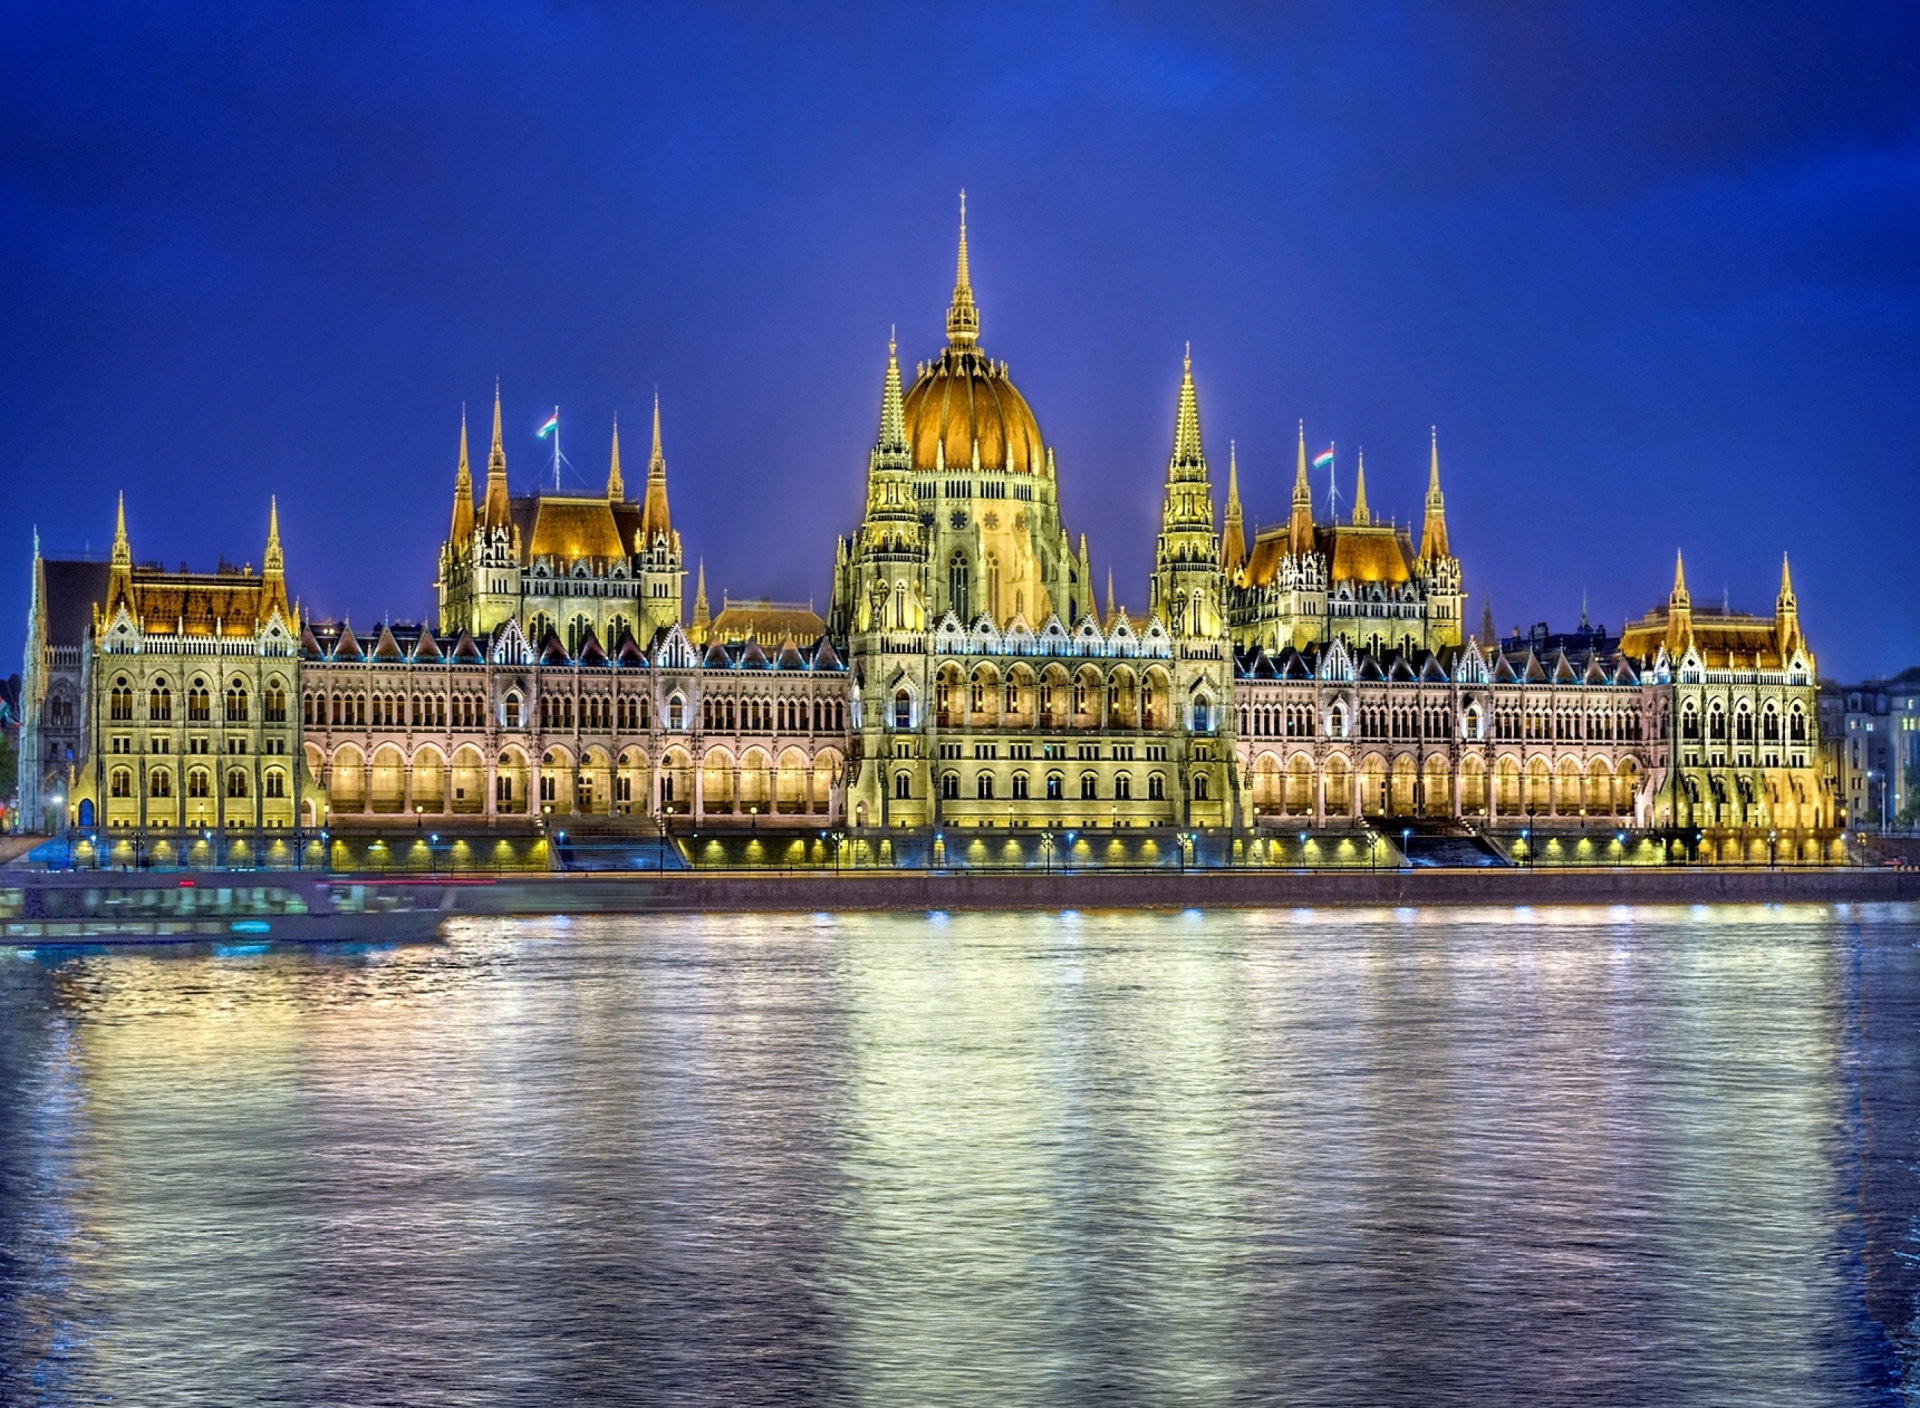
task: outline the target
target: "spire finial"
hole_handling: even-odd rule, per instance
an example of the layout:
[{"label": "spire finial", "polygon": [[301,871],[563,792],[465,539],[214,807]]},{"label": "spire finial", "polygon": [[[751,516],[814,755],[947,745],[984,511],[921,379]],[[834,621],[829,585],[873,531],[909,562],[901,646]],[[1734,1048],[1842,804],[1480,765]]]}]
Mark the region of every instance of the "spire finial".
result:
[{"label": "spire finial", "polygon": [[277,514],[277,496],[270,495],[270,504],[268,534],[263,557],[262,571],[264,576],[277,576],[284,572],[284,559]]},{"label": "spire finial", "polygon": [[1370,526],[1371,518],[1366,495],[1366,485],[1364,467],[1364,451],[1361,447],[1357,455],[1356,482],[1352,510],[1352,523],[1356,526]]},{"label": "spire finial", "polygon": [[1308,474],[1308,460],[1302,419],[1299,424],[1296,458],[1296,474],[1292,494],[1288,542],[1289,554],[1299,557],[1314,550],[1314,528],[1312,514],[1312,492]]},{"label": "spire finial", "polygon": [[696,644],[703,644],[711,621],[704,571],[704,558],[698,563],[696,594],[691,621],[691,637]]},{"label": "spire finial", "polygon": [[889,457],[889,468],[910,468],[909,451],[906,435],[901,371],[898,363],[896,339],[890,330],[887,368],[883,383],[883,398],[878,439],[875,448],[875,454]]},{"label": "spire finial", "polygon": [[1783,552],[1780,594],[1782,598],[1790,598],[1793,594],[1788,554]]},{"label": "spire finial", "polygon": [[1684,598],[1687,594],[1687,589],[1684,577],[1684,565],[1683,554],[1682,550],[1676,550],[1676,564],[1673,588],[1674,597]]},{"label": "spire finial", "polygon": [[462,402],[455,489],[449,540],[457,552],[459,545],[468,544],[472,535],[474,523],[474,498],[469,456],[466,404]]},{"label": "spire finial", "polygon": [[1110,629],[1117,615],[1115,601],[1113,571],[1110,563],[1107,577],[1105,611],[1106,626]]},{"label": "spire finial", "polygon": [[966,197],[963,189],[960,193],[960,221],[955,285],[947,320],[947,328],[950,344],[957,346],[971,346],[978,342],[979,316],[971,286],[969,256],[966,225]]},{"label": "spire finial", "polygon": [[484,501],[483,522],[488,528],[506,528],[510,522],[509,495],[503,433],[500,383],[497,377],[492,422],[492,438],[488,464],[488,475]]},{"label": "spire finial", "polygon": [[1437,446],[1437,425],[1431,428],[1430,475],[1428,491],[1429,495],[1439,495],[1441,491],[1439,462]]}]

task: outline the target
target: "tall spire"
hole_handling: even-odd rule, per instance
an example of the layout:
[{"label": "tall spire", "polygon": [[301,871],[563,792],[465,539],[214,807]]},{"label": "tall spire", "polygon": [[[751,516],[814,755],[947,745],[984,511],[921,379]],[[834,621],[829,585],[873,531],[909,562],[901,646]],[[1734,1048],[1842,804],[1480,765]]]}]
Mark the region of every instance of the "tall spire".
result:
[{"label": "tall spire", "polygon": [[116,527],[111,552],[111,568],[131,571],[130,543],[127,532],[124,505],[124,490],[118,496],[116,515]]},{"label": "tall spire", "polygon": [[[905,426],[902,378],[897,357],[897,342],[894,331],[890,329],[888,360],[883,389],[883,397],[876,454],[893,459],[904,457],[909,451]],[[909,467],[904,461],[899,467]]]},{"label": "tall spire", "polygon": [[1787,554],[1783,553],[1781,581],[1779,592],[1779,600],[1787,602],[1796,602],[1791,580],[1789,559]]},{"label": "tall spire", "polygon": [[496,391],[493,408],[492,439],[488,463],[488,472],[483,511],[483,524],[489,528],[505,528],[510,522],[509,496],[506,459],[504,448],[500,387],[496,378]]},{"label": "tall spire", "polygon": [[662,445],[659,400],[657,390],[654,399],[652,426],[652,441],[648,464],[647,485],[640,532],[643,546],[651,544],[658,536],[671,534],[670,517],[667,494],[666,469]]},{"label": "tall spire", "polygon": [[456,552],[471,539],[474,523],[474,495],[470,468],[465,404],[462,405],[459,445],[450,534],[450,540]]},{"label": "tall spire", "polygon": [[277,509],[277,496],[270,496],[268,533],[263,558],[264,591],[261,614],[268,617],[276,607],[285,616],[291,616],[284,580],[284,557],[280,536]]},{"label": "tall spire", "polygon": [[1362,448],[1357,457],[1356,483],[1351,518],[1354,526],[1370,526],[1371,518],[1366,496],[1366,485],[1364,467],[1364,452]]},{"label": "tall spire", "polygon": [[1296,461],[1296,475],[1292,493],[1289,533],[1289,553],[1295,556],[1302,556],[1314,550],[1314,527],[1312,515],[1312,492],[1308,474],[1308,461],[1303,420],[1300,422]]},{"label": "tall spire", "polygon": [[1110,564],[1107,576],[1105,608],[1105,621],[1107,629],[1111,628],[1117,616],[1115,601],[1113,572]]},{"label": "tall spire", "polygon": [[1183,375],[1179,395],[1172,457],[1174,462],[1191,465],[1201,461],[1203,456],[1196,390],[1191,369],[1191,346],[1189,341],[1183,356]]},{"label": "tall spire", "polygon": [[1489,596],[1483,600],[1483,610],[1479,636],[1479,642],[1483,651],[1492,651],[1497,644],[1497,634]]},{"label": "tall spire", "polygon": [[1229,477],[1225,507],[1222,558],[1223,569],[1232,580],[1239,571],[1245,557],[1244,518],[1237,485],[1237,444],[1230,440]]},{"label": "tall spire", "polygon": [[607,497],[611,503],[619,503],[625,500],[624,483],[621,470],[618,431],[618,420],[616,411],[613,421],[610,462],[606,488]]},{"label": "tall spire", "polygon": [[1430,463],[1429,483],[1425,499],[1420,555],[1423,561],[1434,562],[1451,556],[1446,528],[1444,498],[1441,489],[1436,427],[1431,428]]},{"label": "tall spire", "polygon": [[966,197],[963,189],[960,193],[960,213],[956,281],[947,319],[947,332],[951,345],[964,347],[978,343],[979,315],[971,287],[966,225]]},{"label": "tall spire", "polygon": [[1783,553],[1781,581],[1776,603],[1775,623],[1777,642],[1783,666],[1797,646],[1804,644],[1798,620],[1797,599],[1793,589],[1787,556]]},{"label": "tall spire", "polygon": [[1690,595],[1685,583],[1683,555],[1677,551],[1674,583],[1669,599],[1666,647],[1669,657],[1677,661],[1693,644]]},{"label": "tall spire", "polygon": [[703,643],[710,624],[711,618],[704,573],[704,560],[701,559],[698,566],[696,595],[691,621],[691,635],[694,643]]}]

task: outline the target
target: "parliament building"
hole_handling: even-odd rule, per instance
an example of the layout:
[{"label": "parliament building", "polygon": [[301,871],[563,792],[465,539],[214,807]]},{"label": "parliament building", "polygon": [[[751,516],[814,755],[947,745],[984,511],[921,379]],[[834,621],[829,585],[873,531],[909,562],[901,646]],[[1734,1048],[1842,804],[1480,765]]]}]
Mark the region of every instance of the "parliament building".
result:
[{"label": "parliament building", "polygon": [[1219,509],[1190,356],[1181,368],[1144,614],[1097,601],[1088,544],[1067,527],[1054,448],[1008,370],[986,353],[970,276],[964,209],[944,346],[908,376],[889,345],[860,521],[833,546],[827,615],[797,603],[708,601],[702,573],[687,610],[687,556],[671,515],[658,403],[643,484],[629,493],[615,426],[603,493],[510,492],[497,387],[483,484],[475,484],[462,422],[447,535],[438,554],[435,621],[370,628],[302,619],[292,604],[272,505],[261,564],[198,574],[136,564],[123,503],[107,563],[35,556],[23,707],[21,804],[29,826],[141,841],[142,856],[280,855],[322,832],[530,833],[558,827],[611,838],[789,833],[952,847],[958,837],[1092,835],[1152,848],[1232,837],[1233,854],[1296,862],[1414,833],[1479,833],[1531,858],[1549,835],[1597,860],[1658,837],[1712,861],[1813,861],[1836,853],[1835,804],[1819,783],[1815,667],[1786,567],[1769,617],[1692,603],[1680,565],[1665,599],[1621,633],[1537,642],[1466,630],[1466,575],[1449,542],[1438,438],[1431,443],[1418,534],[1372,514],[1363,463],[1346,517],[1316,513],[1302,430],[1286,522],[1250,529],[1231,455]]}]

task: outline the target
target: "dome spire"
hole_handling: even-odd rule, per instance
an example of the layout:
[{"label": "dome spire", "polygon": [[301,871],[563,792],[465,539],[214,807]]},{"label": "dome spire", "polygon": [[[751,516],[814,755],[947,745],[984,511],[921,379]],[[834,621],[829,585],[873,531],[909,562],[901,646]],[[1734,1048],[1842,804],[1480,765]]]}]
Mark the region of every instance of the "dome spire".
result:
[{"label": "dome spire", "polygon": [[1364,453],[1363,449],[1358,453],[1355,495],[1352,508],[1351,519],[1353,526],[1371,526],[1371,517],[1366,495],[1366,485],[1364,467]]},{"label": "dome spire", "polygon": [[467,544],[472,536],[474,521],[474,499],[469,457],[465,403],[462,404],[459,447],[450,533],[450,541],[457,546]]},{"label": "dome spire", "polygon": [[1450,556],[1445,519],[1444,497],[1441,491],[1439,461],[1437,446],[1437,425],[1431,431],[1430,472],[1429,485],[1425,499],[1421,549],[1422,560],[1435,561]]},{"label": "dome spire", "polygon": [[1296,475],[1292,494],[1289,530],[1289,552],[1296,556],[1304,555],[1314,549],[1314,525],[1312,515],[1312,493],[1308,473],[1303,419],[1300,423],[1296,462]]},{"label": "dome spire", "polygon": [[496,390],[493,410],[492,437],[488,463],[488,474],[484,504],[483,523],[489,528],[504,528],[510,524],[509,495],[502,425],[501,396],[499,382],[496,378]]},{"label": "dome spire", "polygon": [[971,287],[966,225],[966,197],[963,189],[960,193],[960,213],[956,281],[947,320],[947,331],[950,344],[957,346],[972,346],[978,342],[979,315]]},{"label": "dome spire", "polygon": [[1203,461],[1197,394],[1191,370],[1191,345],[1189,341],[1183,355],[1183,377],[1179,394],[1173,455],[1174,462],[1192,465]]},{"label": "dome spire", "polygon": [[1239,571],[1245,556],[1244,521],[1237,480],[1237,445],[1230,440],[1229,476],[1225,506],[1225,530],[1222,544],[1223,568],[1232,579]]},{"label": "dome spire", "polygon": [[671,535],[671,527],[667,493],[666,470],[662,446],[659,398],[656,390],[654,398],[651,451],[649,456],[646,492],[642,515],[641,540],[649,546],[657,537]]},{"label": "dome spire", "polygon": [[890,457],[904,457],[908,453],[901,372],[897,356],[896,329],[890,329],[888,360],[884,381],[879,436],[875,453]]}]

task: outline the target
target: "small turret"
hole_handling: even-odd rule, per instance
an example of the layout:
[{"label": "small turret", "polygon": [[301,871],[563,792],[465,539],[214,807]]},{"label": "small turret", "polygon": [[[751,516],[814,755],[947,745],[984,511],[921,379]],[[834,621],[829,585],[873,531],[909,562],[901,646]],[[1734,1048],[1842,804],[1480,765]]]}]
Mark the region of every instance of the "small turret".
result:
[{"label": "small turret", "polygon": [[1690,595],[1685,583],[1683,555],[1677,551],[1674,583],[1669,596],[1666,647],[1669,657],[1676,660],[1693,645]]},{"label": "small turret", "polygon": [[1798,618],[1797,599],[1791,582],[1790,567],[1787,556],[1783,553],[1781,580],[1776,602],[1775,623],[1778,646],[1783,666],[1796,648],[1805,648]]},{"label": "small turret", "polygon": [[264,552],[262,570],[265,590],[260,612],[263,622],[277,608],[283,616],[291,621],[291,606],[287,597],[284,578],[284,556],[280,536],[277,512],[277,496],[271,496],[267,539]]},{"label": "small turret", "polygon": [[704,644],[711,622],[711,618],[704,573],[704,559],[698,563],[696,594],[690,626],[689,637],[694,644]]},{"label": "small turret", "polygon": [[1364,462],[1364,453],[1362,449],[1357,456],[1356,484],[1352,510],[1351,521],[1354,526],[1365,527],[1371,525],[1371,516],[1367,501]]},{"label": "small turret", "polygon": [[116,526],[111,550],[108,589],[101,615],[110,617],[123,603],[133,611],[133,602],[131,582],[132,560],[124,507],[124,491],[118,497],[116,513]]}]

